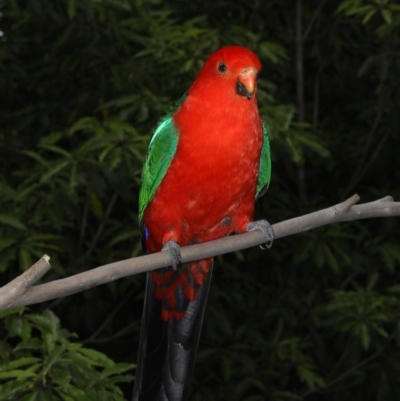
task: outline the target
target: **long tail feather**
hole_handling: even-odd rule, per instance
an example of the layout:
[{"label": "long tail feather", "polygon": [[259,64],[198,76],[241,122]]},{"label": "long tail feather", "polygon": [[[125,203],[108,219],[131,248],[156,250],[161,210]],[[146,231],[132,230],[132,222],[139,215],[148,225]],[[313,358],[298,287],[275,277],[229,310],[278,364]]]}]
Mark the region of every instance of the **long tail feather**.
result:
[{"label": "long tail feather", "polygon": [[188,303],[186,312],[182,318],[165,320],[162,319],[163,301],[156,299],[157,286],[152,278],[151,273],[147,273],[147,282],[137,368],[134,390],[133,401],[184,401],[188,399],[190,383],[200,336],[204,312],[212,274],[212,260],[209,260],[210,266],[204,282],[199,288],[195,299]]}]

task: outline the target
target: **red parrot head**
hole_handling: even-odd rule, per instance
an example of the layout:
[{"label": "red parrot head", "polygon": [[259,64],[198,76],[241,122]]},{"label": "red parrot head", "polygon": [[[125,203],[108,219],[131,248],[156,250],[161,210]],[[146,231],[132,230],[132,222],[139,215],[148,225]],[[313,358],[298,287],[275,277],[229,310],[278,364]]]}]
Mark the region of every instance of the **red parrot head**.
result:
[{"label": "red parrot head", "polygon": [[228,46],[220,49],[212,54],[206,61],[199,74],[198,78],[192,86],[191,90],[198,90],[197,86],[202,86],[201,90],[216,91],[231,91],[236,95],[248,100],[251,100],[257,89],[257,75],[261,68],[261,63],[257,56],[249,49],[239,46]]}]

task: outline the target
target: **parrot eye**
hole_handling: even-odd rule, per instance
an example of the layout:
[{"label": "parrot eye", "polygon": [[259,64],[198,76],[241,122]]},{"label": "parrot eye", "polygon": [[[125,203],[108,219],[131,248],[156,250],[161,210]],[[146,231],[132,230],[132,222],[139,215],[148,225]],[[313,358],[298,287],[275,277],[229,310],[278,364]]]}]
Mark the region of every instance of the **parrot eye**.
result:
[{"label": "parrot eye", "polygon": [[225,73],[227,69],[227,67],[225,63],[223,62],[222,62],[218,64],[218,71],[221,73]]}]

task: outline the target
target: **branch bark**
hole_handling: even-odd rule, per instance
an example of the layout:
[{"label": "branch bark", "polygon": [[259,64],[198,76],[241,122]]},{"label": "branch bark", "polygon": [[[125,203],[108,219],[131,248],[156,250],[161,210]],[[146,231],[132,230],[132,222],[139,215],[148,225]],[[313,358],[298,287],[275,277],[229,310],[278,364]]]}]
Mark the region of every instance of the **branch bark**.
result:
[{"label": "branch bark", "polygon": [[[131,275],[170,266],[169,254],[163,251],[155,254],[147,255],[121,261],[101,266],[85,272],[66,278],[39,285],[33,286],[50,268],[49,258],[46,254],[28,270],[0,289],[0,310],[5,310],[13,307],[38,303],[74,294],[99,285]],[[343,202],[332,207],[274,224],[275,239],[311,230],[324,225],[367,218],[400,216],[400,202],[394,202],[393,197],[387,196],[379,200],[359,205],[355,205],[360,199],[358,195],[355,195]],[[264,236],[259,230],[246,233],[222,238],[210,242],[182,247],[182,262],[187,262],[215,256],[263,244],[265,240]]]}]

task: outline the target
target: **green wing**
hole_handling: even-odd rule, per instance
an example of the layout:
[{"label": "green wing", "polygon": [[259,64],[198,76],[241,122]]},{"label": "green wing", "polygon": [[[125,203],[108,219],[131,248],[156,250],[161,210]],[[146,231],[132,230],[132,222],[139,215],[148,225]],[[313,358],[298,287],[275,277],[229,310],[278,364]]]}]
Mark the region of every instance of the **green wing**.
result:
[{"label": "green wing", "polygon": [[263,122],[263,145],[261,153],[260,164],[259,168],[258,181],[256,192],[256,199],[264,195],[268,188],[270,182],[271,172],[271,159],[269,139],[268,132],[266,127]]},{"label": "green wing", "polygon": [[173,115],[185,98],[186,93],[182,98],[167,110],[166,114],[160,121],[152,136],[142,172],[142,183],[139,196],[139,221],[143,219],[143,214],[147,206],[153,198],[156,191],[167,171],[176,152],[178,141],[178,131],[173,121]]}]

